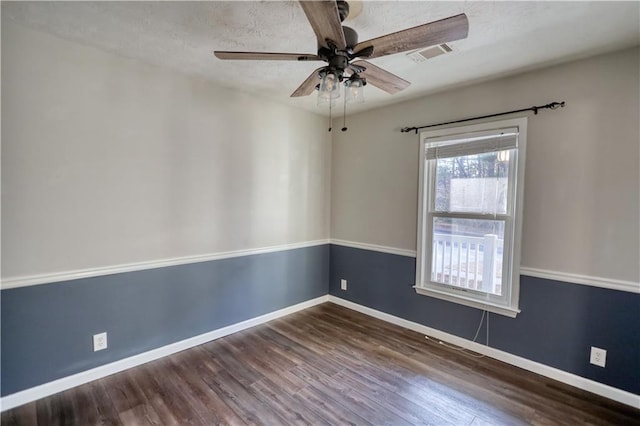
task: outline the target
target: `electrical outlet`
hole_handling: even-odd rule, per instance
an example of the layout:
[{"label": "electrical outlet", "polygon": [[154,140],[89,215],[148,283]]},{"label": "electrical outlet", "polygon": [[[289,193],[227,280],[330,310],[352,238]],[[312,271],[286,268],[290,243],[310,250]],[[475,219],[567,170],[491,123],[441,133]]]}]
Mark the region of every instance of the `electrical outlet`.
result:
[{"label": "electrical outlet", "polygon": [[343,279],[341,279],[341,290],[346,291],[347,289],[347,280]]},{"label": "electrical outlet", "polygon": [[605,367],[606,363],[606,355],[607,351],[604,349],[599,348],[595,347],[591,347],[590,363],[601,367]]},{"label": "electrical outlet", "polygon": [[93,340],[94,352],[97,351],[102,350],[107,348],[107,332],[103,332],[95,335],[93,335]]}]

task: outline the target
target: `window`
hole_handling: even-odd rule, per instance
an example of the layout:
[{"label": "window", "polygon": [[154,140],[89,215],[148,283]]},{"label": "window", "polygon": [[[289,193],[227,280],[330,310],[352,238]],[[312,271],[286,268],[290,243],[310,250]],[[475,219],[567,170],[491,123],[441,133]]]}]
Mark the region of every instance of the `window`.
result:
[{"label": "window", "polygon": [[420,136],[420,178],[416,274],[416,291],[421,294],[447,300],[513,317],[518,313],[520,239],[526,132],[526,118],[424,132]]}]

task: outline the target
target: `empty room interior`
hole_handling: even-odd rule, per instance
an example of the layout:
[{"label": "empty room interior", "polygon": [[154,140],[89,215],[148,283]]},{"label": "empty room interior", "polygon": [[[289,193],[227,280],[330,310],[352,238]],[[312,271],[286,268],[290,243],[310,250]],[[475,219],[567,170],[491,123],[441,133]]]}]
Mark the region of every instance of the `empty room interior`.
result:
[{"label": "empty room interior", "polygon": [[324,1],[107,2],[1,2],[1,280],[0,402],[2,425],[97,424],[315,424],[401,425],[640,424],[640,2]]}]

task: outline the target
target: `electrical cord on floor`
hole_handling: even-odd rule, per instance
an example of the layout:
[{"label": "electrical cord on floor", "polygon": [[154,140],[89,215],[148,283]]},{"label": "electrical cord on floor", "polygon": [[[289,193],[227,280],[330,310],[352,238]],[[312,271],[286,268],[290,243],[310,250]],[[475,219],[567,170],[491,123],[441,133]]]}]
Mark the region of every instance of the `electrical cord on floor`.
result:
[{"label": "electrical cord on floor", "polygon": [[[476,355],[471,351],[465,348],[449,344],[441,340],[437,340],[425,335],[425,338],[428,340],[437,341],[441,345],[450,349],[465,353],[472,357],[477,358],[482,358],[486,355]],[[489,313],[485,310],[482,314],[480,321],[472,342],[476,342],[484,320],[486,315],[487,320],[486,331],[486,346],[490,345],[489,344]]]}]

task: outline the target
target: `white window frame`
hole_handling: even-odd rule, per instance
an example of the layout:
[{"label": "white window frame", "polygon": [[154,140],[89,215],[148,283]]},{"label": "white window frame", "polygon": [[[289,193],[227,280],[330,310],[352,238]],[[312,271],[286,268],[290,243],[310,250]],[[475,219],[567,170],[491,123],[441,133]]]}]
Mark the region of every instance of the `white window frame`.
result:
[{"label": "white window frame", "polygon": [[[417,239],[416,278],[415,288],[417,293],[512,317],[516,317],[519,312],[519,291],[521,239],[525,161],[526,154],[527,117],[420,132],[420,151]],[[507,279],[510,279],[510,289],[502,296],[494,297],[486,293],[431,281],[432,241],[432,218],[434,213],[430,211],[435,189],[435,160],[427,160],[426,150],[430,140],[448,138],[455,139],[461,135],[469,133],[492,131],[506,128],[518,128],[518,147],[515,161],[509,163],[509,181],[516,193],[508,199],[508,210],[511,214],[505,224],[505,239],[504,250],[509,244],[511,262],[503,262],[503,290]],[[465,215],[459,215],[449,217],[459,217]],[[490,215],[489,220],[495,216]]]}]

